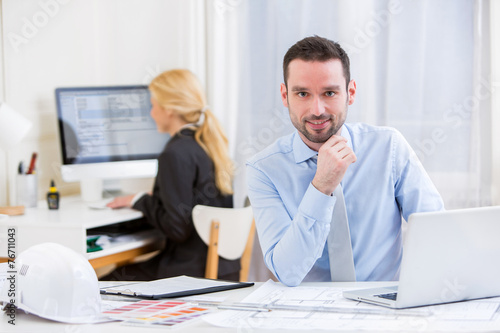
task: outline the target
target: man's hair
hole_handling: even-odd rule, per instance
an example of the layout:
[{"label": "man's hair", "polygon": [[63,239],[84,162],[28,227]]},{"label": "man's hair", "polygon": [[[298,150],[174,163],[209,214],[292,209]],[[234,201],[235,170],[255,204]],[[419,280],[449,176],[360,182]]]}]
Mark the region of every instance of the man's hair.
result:
[{"label": "man's hair", "polygon": [[339,59],[342,64],[344,76],[346,80],[346,90],[350,81],[350,62],[347,54],[339,44],[328,39],[314,35],[316,36],[307,37],[299,41],[291,47],[289,49],[285,55],[283,61],[283,66],[284,82],[287,87],[287,81],[289,74],[289,65],[292,60],[299,59],[306,61],[316,61],[325,62],[334,59]]}]

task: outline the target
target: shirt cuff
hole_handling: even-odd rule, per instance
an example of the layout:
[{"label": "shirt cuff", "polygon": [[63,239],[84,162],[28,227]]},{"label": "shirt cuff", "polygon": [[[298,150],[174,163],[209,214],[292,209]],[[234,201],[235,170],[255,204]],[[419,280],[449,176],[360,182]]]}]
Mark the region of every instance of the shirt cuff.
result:
[{"label": "shirt cuff", "polygon": [[301,203],[298,209],[300,211],[306,216],[315,220],[322,222],[326,224],[330,224],[332,217],[334,205],[335,205],[336,197],[327,195],[317,190],[310,182],[309,186],[304,195]]},{"label": "shirt cuff", "polygon": [[136,194],[133,198],[130,204],[131,207],[133,207],[137,201],[145,195],[148,193],[145,192],[140,192]]}]

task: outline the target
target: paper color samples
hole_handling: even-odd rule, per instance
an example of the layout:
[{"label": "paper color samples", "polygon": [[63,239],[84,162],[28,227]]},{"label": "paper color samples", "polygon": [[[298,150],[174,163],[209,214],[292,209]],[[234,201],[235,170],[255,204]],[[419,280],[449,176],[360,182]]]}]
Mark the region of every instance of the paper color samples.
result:
[{"label": "paper color samples", "polygon": [[103,314],[113,319],[122,320],[128,325],[161,325],[165,327],[175,328],[190,322],[209,312],[210,308],[201,307],[194,304],[180,301],[166,301],[145,300],[129,304],[115,309],[103,312]]}]

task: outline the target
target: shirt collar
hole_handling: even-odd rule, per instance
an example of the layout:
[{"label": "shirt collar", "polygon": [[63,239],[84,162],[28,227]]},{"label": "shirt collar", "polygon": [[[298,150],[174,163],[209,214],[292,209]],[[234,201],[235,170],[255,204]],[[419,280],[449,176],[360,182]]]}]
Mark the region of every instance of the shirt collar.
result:
[{"label": "shirt collar", "polygon": [[[296,130],[293,140],[293,148],[295,160],[297,164],[305,161],[309,159],[315,155],[317,155],[317,152],[308,147],[302,140],[300,136]],[[341,136],[347,139],[348,146],[352,149],[352,142],[350,134],[344,123],[341,129]]]}]

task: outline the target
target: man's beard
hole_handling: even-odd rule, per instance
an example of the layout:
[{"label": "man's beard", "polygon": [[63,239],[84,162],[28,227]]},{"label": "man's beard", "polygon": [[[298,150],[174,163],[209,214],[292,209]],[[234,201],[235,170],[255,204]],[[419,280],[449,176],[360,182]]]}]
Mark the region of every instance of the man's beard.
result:
[{"label": "man's beard", "polygon": [[[347,112],[347,103],[346,103],[344,112],[340,114],[340,118],[337,115],[327,114],[320,116],[310,116],[305,118],[301,121],[292,116],[294,114],[290,107],[290,104],[288,104],[292,122],[294,126],[305,138],[311,142],[316,143],[323,143],[327,141],[331,136],[337,134],[340,130],[345,121]],[[330,127],[319,132],[312,130],[308,129],[305,121],[321,121],[330,120],[331,122]]]}]

